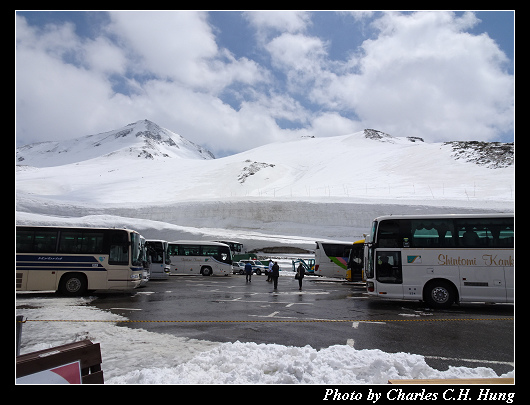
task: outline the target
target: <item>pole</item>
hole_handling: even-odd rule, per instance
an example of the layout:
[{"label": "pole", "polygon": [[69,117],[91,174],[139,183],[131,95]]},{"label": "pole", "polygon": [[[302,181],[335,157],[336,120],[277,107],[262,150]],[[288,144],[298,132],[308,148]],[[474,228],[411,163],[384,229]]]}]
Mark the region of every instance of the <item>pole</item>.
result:
[{"label": "pole", "polygon": [[21,315],[17,315],[16,318],[16,355],[19,356],[20,354],[20,345],[22,328],[23,318],[25,318]]}]

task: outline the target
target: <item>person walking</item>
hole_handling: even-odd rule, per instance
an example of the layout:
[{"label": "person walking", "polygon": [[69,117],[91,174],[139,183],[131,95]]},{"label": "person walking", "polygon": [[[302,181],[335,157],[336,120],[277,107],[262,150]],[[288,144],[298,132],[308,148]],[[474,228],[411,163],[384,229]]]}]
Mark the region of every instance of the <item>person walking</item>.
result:
[{"label": "person walking", "polygon": [[248,262],[245,264],[246,282],[251,282],[252,270],[252,266],[250,262]]},{"label": "person walking", "polygon": [[272,267],[271,275],[273,280],[274,286],[274,290],[277,290],[278,279],[279,275],[279,267],[276,261]]},{"label": "person walking", "polygon": [[273,281],[272,280],[272,274],[273,260],[271,259],[270,258],[268,266],[267,279],[266,281],[269,282]]},{"label": "person walking", "polygon": [[302,289],[302,281],[305,275],[305,270],[301,262],[300,262],[295,275],[295,279],[297,279],[299,284],[299,291],[303,290]]}]

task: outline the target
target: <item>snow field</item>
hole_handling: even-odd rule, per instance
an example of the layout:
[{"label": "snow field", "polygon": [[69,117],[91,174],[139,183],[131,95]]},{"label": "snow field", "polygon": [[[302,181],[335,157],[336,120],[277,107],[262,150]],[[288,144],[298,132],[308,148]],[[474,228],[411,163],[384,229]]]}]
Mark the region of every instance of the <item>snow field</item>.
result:
[{"label": "snow field", "polygon": [[[222,343],[186,338],[115,325],[127,318],[88,306],[93,297],[76,298],[34,297],[30,293],[17,296],[17,314],[32,319],[96,320],[109,322],[27,322],[23,324],[21,350],[22,354],[86,339],[101,345],[102,357],[102,367],[106,384],[321,384],[386,384],[388,379],[427,378],[489,378],[498,376],[491,368],[450,367],[445,371],[439,371],[430,367],[421,355],[405,353],[388,353],[378,350],[358,350],[348,345],[336,345],[317,350],[308,345],[301,347],[286,346],[278,344],[265,344],[233,342]],[[514,377],[513,370],[501,377]]]},{"label": "snow field", "polygon": [[[135,123],[141,131],[151,128],[151,137],[125,136],[132,127],[67,142],[34,144],[18,149],[25,158],[16,169],[17,225],[36,225],[126,227],[138,230],[144,237],[166,239],[238,240],[248,249],[284,245],[313,249],[315,240],[356,241],[368,230],[374,217],[390,214],[418,214],[514,211],[514,167],[492,169],[452,157],[451,147],[443,144],[427,144],[400,138],[367,139],[365,133],[273,143],[222,159],[209,159],[206,153],[175,134],[165,132],[146,121]],[[105,382],[109,384],[170,384],[193,383],[268,384],[385,383],[392,378],[465,378],[498,377],[491,368],[450,367],[446,372],[429,367],[423,356],[406,353],[386,353],[379,350],[358,350],[347,344],[321,348],[235,342],[223,343],[199,340],[119,326],[115,323],[126,318],[87,305],[93,298],[42,298],[26,294],[17,294],[17,313],[31,319],[101,320],[110,322],[26,322],[22,329],[22,354],[85,339],[101,344]]]}]

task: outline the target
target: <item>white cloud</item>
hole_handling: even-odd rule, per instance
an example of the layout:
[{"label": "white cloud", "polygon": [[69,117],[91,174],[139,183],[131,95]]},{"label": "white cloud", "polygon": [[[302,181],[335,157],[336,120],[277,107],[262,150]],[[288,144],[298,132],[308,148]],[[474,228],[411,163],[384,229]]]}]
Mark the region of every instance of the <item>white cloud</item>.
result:
[{"label": "white cloud", "polygon": [[[376,13],[355,14],[351,19],[362,25],[363,32],[371,21],[372,35],[357,49],[352,49],[350,60],[330,60],[327,40],[310,33],[312,12],[245,12],[244,16],[256,33],[254,51],[259,57],[235,57],[230,50],[219,46],[207,14],[193,11],[131,12],[110,12],[110,22],[91,38],[79,37],[72,23],[49,25],[38,29],[28,25],[24,18],[16,16],[16,127],[18,144],[75,137],[110,130],[144,118],[149,119],[189,139],[218,151],[238,151],[270,142],[302,135],[328,136],[345,134],[373,127],[396,136],[420,136],[431,141],[462,139],[490,140],[513,128],[514,100],[513,76],[504,71],[506,57],[489,35],[472,35],[465,31],[479,23],[474,13],[463,13],[459,18],[452,12]],[[222,100],[232,96],[232,106]]]},{"label": "white cloud", "polygon": [[486,35],[475,36],[461,31],[476,22],[468,12],[458,19],[451,12],[422,12],[409,15],[390,13],[374,23],[381,30],[377,39],[365,41],[363,45],[364,55],[360,61],[361,73],[340,78],[343,90],[340,99],[357,112],[361,120],[369,125],[376,124],[383,130],[396,135],[422,136],[430,140],[475,139],[493,139],[513,117],[513,77],[503,72],[501,68],[506,58],[495,43]]},{"label": "white cloud", "polygon": [[431,141],[462,139],[476,139],[491,140],[511,127],[513,120],[513,78],[501,69],[507,58],[488,35],[472,35],[463,31],[478,22],[473,13],[465,13],[459,19],[452,12],[419,12],[410,14],[387,13],[372,23],[379,33],[374,39],[365,40],[360,53],[353,55],[349,62],[342,64],[328,60],[322,41],[300,35],[285,34],[272,40],[267,47],[277,66],[284,69],[292,89],[305,93],[309,100],[326,108],[355,112],[364,128],[377,128],[396,136],[420,136]]},{"label": "white cloud", "polygon": [[17,18],[16,89],[16,130],[19,141],[26,142],[60,139],[84,135],[99,131],[108,130],[108,122],[102,121],[105,117],[101,110],[103,102],[107,102],[113,94],[108,82],[102,80],[100,75],[94,72],[70,63],[64,63],[63,58],[79,61],[80,55],[79,50],[81,45],[69,24],[55,27],[50,26],[41,32],[28,27],[24,20]]},{"label": "white cloud", "polygon": [[304,71],[316,73],[314,67],[318,68],[320,64],[320,60],[326,56],[325,45],[319,38],[296,34],[284,33],[270,41],[266,46],[266,50],[271,54],[273,64],[287,71],[294,69],[298,71]]},{"label": "white cloud", "polygon": [[271,30],[282,33],[285,32],[293,33],[303,31],[305,30],[308,24],[311,24],[310,13],[304,11],[288,10],[266,10],[264,11],[248,11],[244,13],[245,16],[249,21],[258,31]]},{"label": "white cloud", "polygon": [[201,86],[204,80],[204,74],[208,71],[206,61],[210,58],[215,57],[218,51],[214,36],[208,26],[204,13],[191,11],[170,12],[166,11],[110,11],[111,23],[108,30],[119,36],[120,40],[137,58],[137,64],[136,69],[153,74],[163,79],[169,78],[191,86]]},{"label": "white cloud", "polygon": [[261,81],[264,74],[256,63],[245,58],[238,60],[226,49],[219,49],[205,12],[189,11],[115,11],[110,13],[112,22],[109,31],[118,36],[121,42],[126,45],[137,59],[138,64],[130,69],[138,69],[140,73],[154,75],[159,79],[179,82],[183,86],[210,93],[217,93],[235,81],[251,84]]},{"label": "white cloud", "polygon": [[123,75],[126,71],[126,66],[127,60],[122,50],[105,37],[99,37],[96,39],[87,41],[84,48],[86,62],[90,69],[104,73],[113,74],[118,74]]}]

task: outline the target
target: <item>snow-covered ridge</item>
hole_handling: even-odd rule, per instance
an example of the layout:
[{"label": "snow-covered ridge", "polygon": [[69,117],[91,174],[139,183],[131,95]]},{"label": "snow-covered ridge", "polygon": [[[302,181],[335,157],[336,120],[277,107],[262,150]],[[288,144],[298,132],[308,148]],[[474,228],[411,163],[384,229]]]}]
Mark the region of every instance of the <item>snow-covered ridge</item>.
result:
[{"label": "snow-covered ridge", "polygon": [[69,140],[41,142],[27,145],[17,148],[16,157],[17,163],[31,166],[44,167],[57,166],[79,162],[103,156],[108,157],[117,155],[128,157],[150,159],[176,158],[197,159],[215,159],[214,155],[204,148],[148,120],[141,120],[118,129],[94,135],[85,136]]},{"label": "snow-covered ridge", "polygon": [[175,203],[181,201],[219,201],[236,198],[286,198],[297,201],[318,198],[339,199],[343,202],[374,202],[378,204],[390,201],[461,200],[514,201],[513,144],[485,143],[428,143],[417,137],[394,137],[371,128],[354,134],[321,138],[305,138],[269,144],[237,154],[217,159],[200,147],[149,121],[142,120],[114,131],[60,142],[47,142],[23,146],[17,150],[19,164],[25,166],[16,172],[17,197],[24,198],[25,194],[55,200],[86,203],[98,207],[108,203],[132,207]]},{"label": "snow-covered ridge", "polygon": [[[304,247],[315,238],[353,241],[359,239],[376,216],[390,214],[439,213],[489,211],[512,212],[515,199],[513,145],[491,143],[491,148],[461,145],[455,153],[454,144],[424,142],[421,138],[395,137],[372,128],[349,135],[320,138],[305,138],[273,143],[227,157],[212,159],[179,136],[171,133],[148,121],[140,121],[114,131],[64,142],[55,150],[46,152],[54,143],[33,144],[19,149],[19,155],[27,158],[17,165],[16,186],[17,222],[32,224],[53,223],[60,218],[79,218],[79,224],[85,224],[83,216],[112,216],[108,224],[140,228],[145,236],[176,240],[201,235],[210,239],[214,236],[238,240],[260,247],[261,241],[283,243]],[[481,158],[499,150],[504,152],[496,155],[494,164]],[[289,236],[302,237],[299,244]]]}]

